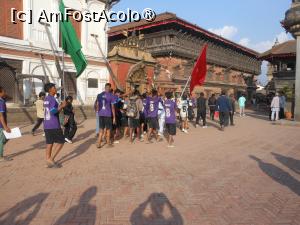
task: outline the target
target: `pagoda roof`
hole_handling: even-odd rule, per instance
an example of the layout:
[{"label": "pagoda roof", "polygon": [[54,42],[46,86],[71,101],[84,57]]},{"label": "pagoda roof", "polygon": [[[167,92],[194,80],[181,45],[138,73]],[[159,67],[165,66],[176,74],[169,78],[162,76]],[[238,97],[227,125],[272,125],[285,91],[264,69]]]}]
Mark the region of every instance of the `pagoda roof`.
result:
[{"label": "pagoda roof", "polygon": [[149,22],[145,20],[143,20],[136,22],[127,23],[111,27],[108,33],[109,37],[117,36],[121,34],[125,31],[131,31],[142,30],[162,26],[162,25],[175,24],[188,30],[192,30],[193,31],[201,34],[212,40],[221,42],[229,46],[251,55],[256,58],[259,58],[259,53],[253,50],[222,37],[207,30],[202,28],[195,24],[193,24],[181,18],[177,17],[177,15],[169,12],[164,12],[166,13],[159,14],[153,22]]},{"label": "pagoda roof", "polygon": [[292,40],[279,44],[275,45],[269,50],[265,52],[260,55],[260,59],[265,60],[271,59],[274,58],[293,57],[297,56],[296,55],[296,40]]}]

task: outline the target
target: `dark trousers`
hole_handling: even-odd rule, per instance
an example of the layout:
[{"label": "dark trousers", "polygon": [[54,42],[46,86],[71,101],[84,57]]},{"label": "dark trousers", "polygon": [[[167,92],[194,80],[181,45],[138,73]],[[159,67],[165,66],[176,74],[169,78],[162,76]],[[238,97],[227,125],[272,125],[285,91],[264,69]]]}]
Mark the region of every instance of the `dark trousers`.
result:
[{"label": "dark trousers", "polygon": [[229,122],[229,112],[219,112],[220,125],[223,126],[228,126]]},{"label": "dark trousers", "polygon": [[284,119],[285,117],[285,115],[284,108],[280,108],[279,117],[280,119]]},{"label": "dark trousers", "polygon": [[43,122],[45,120],[42,118],[37,118],[37,119],[36,123],[32,129],[32,132],[35,132],[40,126]]},{"label": "dark trousers", "polygon": [[200,118],[201,118],[203,122],[203,126],[206,126],[206,111],[197,111],[196,124],[199,124]]},{"label": "dark trousers", "polygon": [[70,140],[72,140],[75,135],[77,130],[77,126],[75,120],[74,121],[74,117],[71,116],[66,124],[65,123],[64,137]]},{"label": "dark trousers", "polygon": [[230,124],[233,125],[234,125],[234,112],[230,112],[229,114],[230,120]]},{"label": "dark trousers", "polygon": [[214,120],[215,114],[215,109],[210,109],[210,119],[213,120]]}]

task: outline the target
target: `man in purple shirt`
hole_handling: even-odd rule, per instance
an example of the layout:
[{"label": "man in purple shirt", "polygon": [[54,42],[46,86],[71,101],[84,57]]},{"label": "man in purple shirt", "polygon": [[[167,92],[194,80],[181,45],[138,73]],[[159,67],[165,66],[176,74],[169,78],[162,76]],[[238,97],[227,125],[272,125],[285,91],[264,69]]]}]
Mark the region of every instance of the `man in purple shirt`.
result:
[{"label": "man in purple shirt", "polygon": [[11,131],[7,124],[7,112],[6,103],[5,101],[6,93],[3,87],[0,87],[0,162],[5,161],[9,161],[13,159],[6,157],[3,156],[4,149],[4,145],[5,145],[7,141],[3,132],[4,131],[10,133]]},{"label": "man in purple shirt", "polygon": [[114,124],[116,123],[115,110],[114,104],[115,104],[117,99],[116,98],[111,92],[111,85],[112,84],[108,83],[105,86],[105,91],[98,95],[97,97],[97,101],[96,105],[99,117],[99,128],[100,128],[98,141],[97,146],[97,148],[102,148],[101,144],[104,132],[105,130],[106,132],[106,141],[108,145],[108,147],[112,147],[111,138],[111,132]]},{"label": "man in purple shirt", "polygon": [[[58,155],[62,148],[65,142],[63,132],[60,125],[59,118],[59,114],[62,109],[66,106],[66,102],[64,101],[59,105],[54,96],[56,95],[57,91],[55,84],[51,83],[47,83],[44,87],[45,90],[48,94],[44,101],[44,108],[45,112],[44,119],[44,129],[47,147],[46,148],[46,164],[48,168],[59,168],[62,166],[55,162],[56,155]],[[55,148],[53,147],[56,143]]]},{"label": "man in purple shirt", "polygon": [[146,103],[146,111],[148,123],[148,130],[147,143],[151,143],[150,138],[152,133],[154,133],[155,136],[157,141],[162,141],[161,137],[159,140],[158,131],[159,127],[158,120],[158,116],[159,102],[161,102],[161,98],[157,96],[159,95],[158,94],[157,90],[152,90],[152,97],[148,97]]},{"label": "man in purple shirt", "polygon": [[176,114],[177,106],[176,102],[172,100],[172,93],[170,92],[168,92],[165,94],[167,99],[164,103],[165,115],[166,129],[168,133],[168,146],[169,148],[173,148],[175,146],[173,145],[174,141],[173,136],[177,135],[176,134]]}]

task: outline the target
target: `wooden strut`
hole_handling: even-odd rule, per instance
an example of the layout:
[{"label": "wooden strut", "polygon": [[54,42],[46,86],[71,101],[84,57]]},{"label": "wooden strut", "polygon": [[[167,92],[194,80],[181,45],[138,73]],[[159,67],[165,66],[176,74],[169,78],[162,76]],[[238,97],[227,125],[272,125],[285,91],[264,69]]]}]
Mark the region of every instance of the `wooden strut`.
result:
[{"label": "wooden strut", "polygon": [[104,60],[111,77],[113,81],[116,85],[119,90],[123,91],[123,89],[120,84],[111,67],[109,62],[102,49],[98,40],[98,35],[94,34],[91,34],[92,37],[94,37],[99,50],[101,55]]}]

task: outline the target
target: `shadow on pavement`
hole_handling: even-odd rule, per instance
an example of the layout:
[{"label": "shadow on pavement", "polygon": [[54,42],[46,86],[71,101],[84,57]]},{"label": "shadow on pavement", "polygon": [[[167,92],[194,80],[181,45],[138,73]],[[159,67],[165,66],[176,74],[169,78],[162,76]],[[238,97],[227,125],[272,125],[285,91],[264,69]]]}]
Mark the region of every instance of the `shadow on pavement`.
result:
[{"label": "shadow on pavement", "polygon": [[40,141],[40,142],[33,144],[31,148],[24,150],[23,150],[19,152],[13,153],[9,155],[7,155],[7,157],[12,158],[17,157],[15,156],[19,156],[34,150],[41,150],[46,148],[46,146],[45,141]]},{"label": "shadow on pavement", "polygon": [[270,121],[269,116],[265,114],[258,112],[247,112],[246,115],[253,118],[262,120],[267,121],[271,122]]},{"label": "shadow on pavement", "polygon": [[48,196],[50,194],[46,193],[40,193],[36,195],[28,198],[16,204],[15,206],[0,214],[0,224],[7,224],[12,225],[16,224],[29,225],[34,218],[35,218],[39,211],[42,205],[42,204]]},{"label": "shadow on pavement", "polygon": [[264,173],[270,177],[275,181],[282,185],[286,186],[287,187],[296,194],[300,196],[300,182],[292,176],[287,172],[286,172],[280,168],[270,163],[267,163],[258,158],[254,156],[250,155],[249,157],[257,162],[260,168]]},{"label": "shadow on pavement", "polygon": [[74,149],[74,150],[69,153],[65,155],[60,159],[57,161],[60,163],[64,163],[77,157],[81,155],[87,151],[91,145],[95,143],[96,142],[96,138],[89,138],[89,137],[93,132],[94,134],[94,130],[90,130],[78,136],[75,140],[76,141],[82,140],[85,139],[87,140],[81,144]]},{"label": "shadow on pavement", "polygon": [[155,224],[164,225],[184,225],[183,219],[179,212],[170,202],[164,193],[152,193],[146,201],[139,205],[138,209],[135,209],[130,218],[131,225],[157,225]]},{"label": "shadow on pavement", "polygon": [[272,152],[271,154],[282,164],[290,169],[296,173],[300,174],[300,160],[295,159],[290,157],[288,157],[275,153]]},{"label": "shadow on pavement", "polygon": [[90,202],[92,198],[96,196],[97,192],[97,187],[93,186],[92,186],[84,192],[81,196],[78,204],[72,207],[55,222],[54,225],[78,224],[94,225],[96,221],[96,213],[97,209],[96,206],[91,204]]}]

